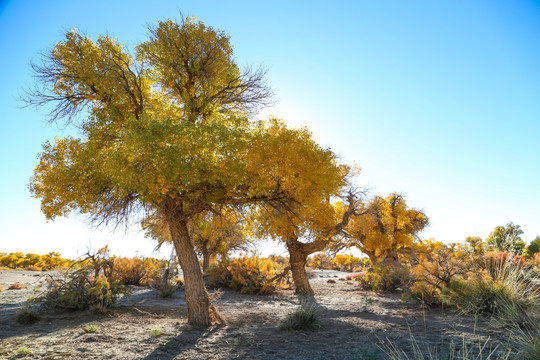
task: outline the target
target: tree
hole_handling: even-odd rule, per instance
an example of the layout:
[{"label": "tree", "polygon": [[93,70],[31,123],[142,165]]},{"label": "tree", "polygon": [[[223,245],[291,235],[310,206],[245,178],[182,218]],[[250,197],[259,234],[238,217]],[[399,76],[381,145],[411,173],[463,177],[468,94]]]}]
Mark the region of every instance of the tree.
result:
[{"label": "tree", "polygon": [[520,225],[517,225],[510,221],[506,226],[498,226],[495,228],[487,239],[487,244],[495,248],[500,251],[505,251],[512,252],[518,255],[521,255],[525,246],[524,242],[520,237],[523,233]]},{"label": "tree", "polygon": [[423,212],[415,209],[409,209],[403,196],[396,193],[393,193],[386,197],[375,196],[368,204],[365,213],[352,218],[347,229],[350,236],[349,246],[356,246],[369,257],[373,265],[384,263],[392,263],[397,261],[399,255],[410,250],[418,232],[428,225],[428,218]]},{"label": "tree", "polygon": [[[195,250],[203,259],[203,271],[207,270],[209,266],[213,263],[218,255],[226,258],[229,252],[237,250],[247,250],[248,239],[246,238],[243,227],[243,216],[239,211],[229,208],[224,208],[219,212],[215,211],[209,211],[196,215],[188,224],[188,228],[191,235]],[[167,223],[161,218],[155,215],[143,220],[142,224],[143,228],[146,232],[146,236],[156,239],[159,247],[166,242],[172,242]]]},{"label": "tree", "polygon": [[[268,236],[276,240],[284,242],[289,253],[290,268],[295,286],[295,292],[300,295],[314,295],[305,270],[307,258],[310,254],[324,250],[339,237],[351,216],[356,210],[356,197],[350,192],[346,197],[347,205],[340,202],[330,202],[332,198],[336,199],[341,195],[351,173],[350,167],[337,163],[336,155],[328,149],[321,148],[312,138],[310,133],[305,129],[289,129],[279,122],[275,121],[269,125],[268,133],[272,135],[262,137],[259,142],[252,145],[252,152],[257,159],[250,164],[260,164],[260,168],[264,170],[259,186],[274,189],[282,194],[281,202],[276,205],[261,204],[255,213],[256,233],[261,236]],[[279,157],[272,155],[279,153]]]},{"label": "tree", "polygon": [[484,255],[486,251],[486,245],[485,241],[481,238],[477,236],[468,236],[465,240],[467,251],[473,255]]},{"label": "tree", "polygon": [[540,235],[537,235],[535,239],[531,241],[531,242],[527,248],[527,254],[528,256],[532,256],[535,254],[540,252]]},{"label": "tree", "polygon": [[32,65],[38,83],[35,88],[27,92],[26,100],[29,105],[54,105],[49,115],[51,121],[80,121],[81,138],[66,137],[45,144],[29,186],[33,196],[40,199],[42,211],[49,220],[75,212],[89,215],[96,224],[129,222],[135,216],[143,217],[157,213],[167,224],[178,259],[184,273],[189,324],[208,326],[212,321],[211,313],[218,317],[206,291],[189,228],[189,222],[201,214],[226,204],[248,203],[256,201],[272,201],[279,198],[280,193],[250,184],[261,184],[256,166],[250,165],[248,153],[252,142],[266,133],[264,124],[250,122],[245,112],[268,101],[269,91],[263,82],[264,71],[240,70],[234,61],[232,47],[226,34],[191,18],[180,23],[165,21],[150,29],[150,39],[136,47],[135,57],[131,55],[113,38],[101,35],[96,42],[74,31],[68,32],[64,41],[57,44],[41,63]]}]

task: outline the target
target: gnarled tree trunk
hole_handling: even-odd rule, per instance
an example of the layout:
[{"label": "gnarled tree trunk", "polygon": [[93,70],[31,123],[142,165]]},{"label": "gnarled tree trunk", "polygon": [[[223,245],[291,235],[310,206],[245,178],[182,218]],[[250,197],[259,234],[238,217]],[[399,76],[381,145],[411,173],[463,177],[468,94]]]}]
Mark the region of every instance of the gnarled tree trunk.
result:
[{"label": "gnarled tree trunk", "polygon": [[293,280],[295,287],[295,293],[299,295],[314,295],[314,292],[309,283],[308,277],[305,268],[307,260],[308,255],[303,252],[300,247],[294,246],[294,243],[291,247],[287,242],[287,247],[289,251],[290,264]]},{"label": "gnarled tree trunk", "polygon": [[177,256],[184,275],[185,294],[188,311],[188,323],[197,326],[207,326],[211,325],[211,303],[205,287],[201,270],[197,256],[187,228],[187,221],[183,219],[178,219],[172,222],[169,218],[169,227]]}]

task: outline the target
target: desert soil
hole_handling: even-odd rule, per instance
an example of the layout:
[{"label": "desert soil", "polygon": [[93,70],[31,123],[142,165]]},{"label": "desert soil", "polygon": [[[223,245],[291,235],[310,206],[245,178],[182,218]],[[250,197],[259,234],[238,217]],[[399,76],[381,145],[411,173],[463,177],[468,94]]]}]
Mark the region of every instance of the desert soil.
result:
[{"label": "desert soil", "polygon": [[[228,324],[204,329],[197,329],[187,325],[187,311],[183,289],[178,290],[172,298],[162,299],[150,288],[136,288],[131,297],[122,299],[108,314],[98,315],[88,312],[70,312],[42,314],[41,320],[31,325],[21,325],[15,322],[15,313],[35,291],[44,286],[45,273],[26,271],[0,271],[0,282],[6,289],[0,293],[0,359],[32,358],[45,359],[193,359],[381,359],[385,358],[378,347],[391,345],[411,352],[411,333],[421,348],[440,345],[453,340],[459,349],[464,340],[468,343],[489,343],[494,347],[508,340],[508,334],[484,320],[461,315],[455,311],[422,309],[414,300],[403,301],[400,294],[379,294],[361,290],[354,281],[345,280],[346,272],[315,270],[310,281],[316,293],[316,299],[324,328],[316,333],[279,331],[278,322],[300,305],[292,290],[281,290],[270,296],[245,295],[226,289],[215,302]],[[8,286],[17,281],[26,287],[21,290],[7,290]],[[90,325],[98,325],[97,332],[87,332],[83,329]],[[17,354],[23,346],[32,352],[27,355]],[[160,336],[152,336],[152,330],[161,332]]]}]

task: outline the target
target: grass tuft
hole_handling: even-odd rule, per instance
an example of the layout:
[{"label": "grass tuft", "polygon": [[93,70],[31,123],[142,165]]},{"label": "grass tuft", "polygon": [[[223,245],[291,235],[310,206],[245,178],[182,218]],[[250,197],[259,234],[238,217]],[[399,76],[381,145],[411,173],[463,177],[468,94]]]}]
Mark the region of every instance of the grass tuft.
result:
[{"label": "grass tuft", "polygon": [[32,352],[29,348],[25,347],[22,347],[18,349],[17,352],[18,355],[22,355],[23,356],[31,354]]},{"label": "grass tuft", "polygon": [[15,314],[15,318],[17,323],[25,325],[29,325],[34,323],[38,321],[40,319],[39,315],[27,306],[25,306],[17,311]]},{"label": "grass tuft", "polygon": [[320,316],[318,308],[313,304],[303,304],[293,312],[288,314],[279,324],[279,329],[286,331],[308,331],[312,332],[321,330],[323,328],[320,320]]},{"label": "grass tuft", "polygon": [[99,326],[97,325],[89,325],[85,327],[84,326],[83,330],[88,333],[94,333],[98,331],[99,330]]}]

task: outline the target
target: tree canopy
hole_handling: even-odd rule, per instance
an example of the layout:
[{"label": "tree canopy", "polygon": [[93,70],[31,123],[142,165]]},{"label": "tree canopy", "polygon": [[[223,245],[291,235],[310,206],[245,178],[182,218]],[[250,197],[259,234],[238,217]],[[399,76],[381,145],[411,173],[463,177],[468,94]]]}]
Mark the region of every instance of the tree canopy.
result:
[{"label": "tree canopy", "polygon": [[136,47],[133,56],[115,39],[103,35],[95,41],[72,30],[33,68],[38,85],[27,94],[27,104],[38,106],[53,103],[50,121],[78,122],[81,129],[81,138],[67,137],[45,144],[30,184],[31,194],[41,200],[42,210],[49,220],[75,212],[89,215],[96,223],[126,221],[132,217],[158,213],[168,226],[179,261],[184,271],[189,322],[198,325],[206,325],[219,316],[211,304],[205,289],[188,226],[190,219],[224,204],[244,204],[260,201],[279,201],[283,188],[266,188],[256,157],[250,149],[272,128],[263,122],[249,121],[249,110],[268,101],[270,92],[263,81],[264,71],[247,69],[241,71],[233,59],[232,47],[226,34],[189,18],[182,22],[165,21],[150,29],[150,39]]},{"label": "tree canopy", "polygon": [[487,239],[487,244],[501,251],[506,251],[513,252],[519,255],[522,253],[525,246],[525,242],[521,238],[523,231],[520,225],[517,225],[510,221],[506,226],[498,226],[495,228]]}]

